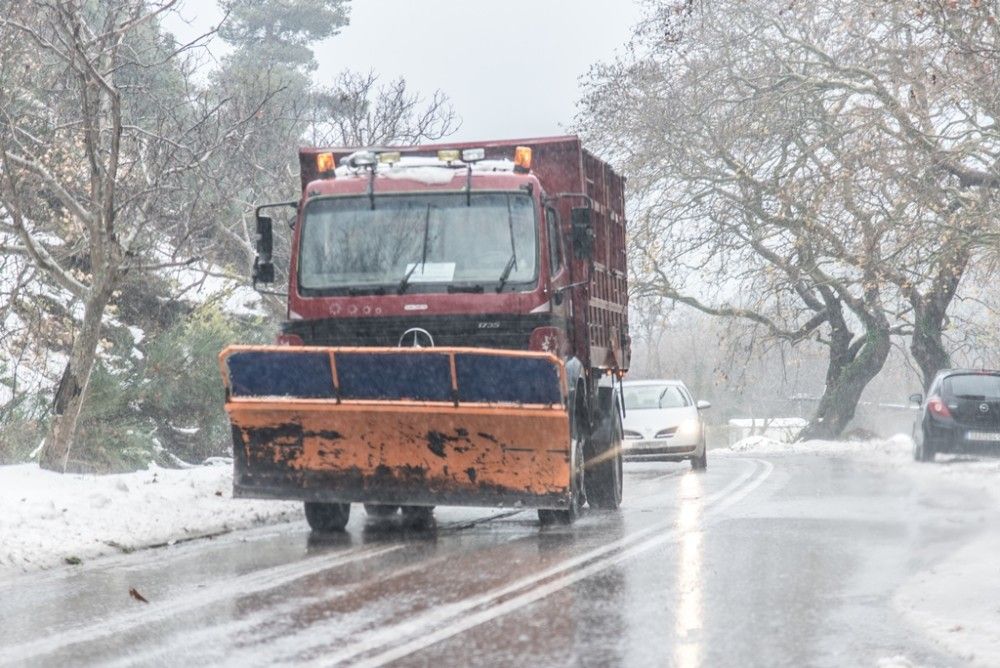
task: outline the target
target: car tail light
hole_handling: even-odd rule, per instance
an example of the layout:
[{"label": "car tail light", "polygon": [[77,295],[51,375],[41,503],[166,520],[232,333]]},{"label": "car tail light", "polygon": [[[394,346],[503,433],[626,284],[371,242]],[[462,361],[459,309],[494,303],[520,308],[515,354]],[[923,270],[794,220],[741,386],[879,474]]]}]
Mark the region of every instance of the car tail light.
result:
[{"label": "car tail light", "polygon": [[951,413],[948,407],[939,396],[932,396],[927,401],[927,407],[930,413],[938,417],[947,418],[952,418]]},{"label": "car tail light", "polygon": [[300,336],[293,334],[280,334],[277,338],[277,345],[292,346],[303,346],[304,342]]}]

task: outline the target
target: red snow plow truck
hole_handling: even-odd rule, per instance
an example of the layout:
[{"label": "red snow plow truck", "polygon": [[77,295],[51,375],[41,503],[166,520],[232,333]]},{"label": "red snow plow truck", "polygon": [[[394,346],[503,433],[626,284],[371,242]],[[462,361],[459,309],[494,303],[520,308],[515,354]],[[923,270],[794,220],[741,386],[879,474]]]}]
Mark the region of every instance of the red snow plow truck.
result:
[{"label": "red snow plow truck", "polygon": [[230,346],[219,355],[234,443],[234,495],[243,497],[303,500],[309,525],[316,531],[340,531],[348,521],[351,503],[363,503],[370,515],[391,515],[401,508],[406,520],[428,520],[434,505],[534,507],[543,523],[570,523],[586,504],[616,510],[622,498],[621,408],[615,387],[629,366],[623,179],[572,136],[457,145],[366,149],[300,149],[302,198],[258,207],[254,285],[273,282],[271,207],[295,206],[288,280],[288,311],[277,346]]}]

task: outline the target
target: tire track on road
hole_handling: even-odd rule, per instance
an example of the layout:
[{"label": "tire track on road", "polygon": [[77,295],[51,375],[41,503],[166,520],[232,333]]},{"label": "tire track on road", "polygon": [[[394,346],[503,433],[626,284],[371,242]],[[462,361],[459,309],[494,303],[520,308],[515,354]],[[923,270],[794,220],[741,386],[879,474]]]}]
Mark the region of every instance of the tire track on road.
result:
[{"label": "tire track on road", "polygon": [[[566,560],[503,587],[436,608],[403,622],[383,627],[357,642],[337,652],[312,660],[314,665],[335,665],[348,663],[359,666],[379,666],[403,658],[451,637],[519,609],[636,556],[675,540],[681,534],[674,520],[654,524],[625,537]],[[760,486],[770,475],[774,467],[768,461],[752,459],[753,466],[721,490],[706,498],[704,516],[705,520],[717,516]]]},{"label": "tire track on road", "polygon": [[[247,574],[230,577],[203,588],[191,589],[177,596],[143,608],[108,618],[90,621],[82,625],[53,630],[53,636],[4,647],[0,660],[0,665],[18,664],[36,657],[54,653],[76,644],[85,643],[131,631],[142,626],[158,623],[191,611],[235,598],[279,588],[304,578],[361,561],[383,557],[409,547],[408,542],[385,545],[360,547],[260,570]],[[474,520],[462,521],[441,526],[441,534],[456,533],[478,525],[517,514],[522,511],[509,511]]]}]

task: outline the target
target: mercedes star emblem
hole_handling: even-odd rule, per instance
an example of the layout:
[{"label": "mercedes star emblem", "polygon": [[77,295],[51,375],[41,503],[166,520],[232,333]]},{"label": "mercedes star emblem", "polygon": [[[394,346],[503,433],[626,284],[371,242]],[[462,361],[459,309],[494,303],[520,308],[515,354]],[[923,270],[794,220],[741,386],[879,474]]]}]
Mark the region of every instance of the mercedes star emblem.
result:
[{"label": "mercedes star emblem", "polygon": [[979,407],[979,411],[982,413],[986,413],[990,411],[989,406],[987,403],[981,403]]},{"label": "mercedes star emblem", "polygon": [[435,346],[433,338],[429,332],[421,328],[410,328],[403,333],[400,338],[398,344],[399,347],[414,347],[416,348],[431,347]]}]

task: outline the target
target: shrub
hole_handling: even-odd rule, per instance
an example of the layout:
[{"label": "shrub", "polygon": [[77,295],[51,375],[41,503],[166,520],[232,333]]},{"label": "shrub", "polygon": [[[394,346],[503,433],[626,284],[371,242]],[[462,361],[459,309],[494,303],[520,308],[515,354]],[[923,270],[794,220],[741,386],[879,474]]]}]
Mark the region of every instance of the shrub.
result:
[{"label": "shrub", "polygon": [[261,324],[228,316],[212,304],[197,309],[162,333],[146,336],[143,356],[134,356],[132,336],[120,333],[113,338],[112,353],[104,356],[94,370],[71,461],[71,469],[106,472],[136,470],[154,461],[163,466],[174,466],[181,462],[199,463],[209,456],[228,455],[231,450],[228,422],[223,409],[223,393],[217,358],[224,346],[237,341],[255,343],[265,340],[267,333]]}]

